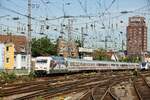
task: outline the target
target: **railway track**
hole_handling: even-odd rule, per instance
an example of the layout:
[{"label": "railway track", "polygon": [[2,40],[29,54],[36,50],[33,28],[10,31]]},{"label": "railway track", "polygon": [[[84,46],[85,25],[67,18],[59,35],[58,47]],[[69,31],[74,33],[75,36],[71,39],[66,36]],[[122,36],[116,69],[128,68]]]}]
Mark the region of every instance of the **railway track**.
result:
[{"label": "railway track", "polygon": [[139,76],[135,79],[133,85],[134,83],[134,87],[137,94],[140,100],[150,100],[150,87],[147,83],[144,76],[141,75]]},{"label": "railway track", "polygon": [[102,99],[100,100],[120,100],[115,96],[114,96],[112,92],[111,93],[110,88],[108,88],[108,89],[105,93]]},{"label": "railway track", "polygon": [[86,92],[83,97],[79,99],[81,100],[119,100],[118,97],[117,97],[112,93],[111,88],[112,86],[120,83],[123,81],[127,81],[132,77],[126,76],[127,77],[123,76],[125,77],[116,77],[112,78],[107,81],[106,80],[103,84],[99,84],[94,87]]},{"label": "railway track", "polygon": [[139,72],[141,73],[139,74],[147,77],[150,77],[150,70],[146,71]]},{"label": "railway track", "polygon": [[107,85],[101,86],[96,86],[96,87],[92,89],[92,99],[94,100],[98,100],[103,97],[103,96],[109,87],[108,88],[108,82],[106,83]]},{"label": "railway track", "polygon": [[[112,76],[106,75],[97,74],[91,77],[87,76],[82,77],[80,76],[67,79],[51,80],[52,81],[47,80],[40,82],[41,81],[36,82],[17,84],[17,86],[13,85],[9,85],[0,90],[1,94],[0,95],[6,99],[3,100],[8,100],[7,97],[9,98],[15,95],[17,96],[12,99],[21,100],[28,99],[32,99],[39,96],[45,99],[48,99],[59,95],[71,93],[69,92],[79,92],[89,90],[85,95],[87,95],[87,97],[90,95],[91,95],[90,99],[84,99],[85,97],[81,98],[81,100],[93,100],[91,99],[92,95],[92,91],[95,86],[100,86],[99,88],[107,88],[105,89],[103,90],[107,90],[108,88],[105,87],[108,82],[108,80],[113,79],[116,77],[116,79],[120,80],[119,78],[126,76],[126,77],[131,76],[131,75],[127,73],[123,73],[122,75],[118,74],[110,75]],[[21,94],[27,94],[25,95],[19,95]],[[98,91],[96,90],[95,90],[93,91]],[[99,100],[98,98],[97,100]],[[109,93],[110,95],[110,92]]]},{"label": "railway track", "polygon": [[[57,82],[52,83],[48,81],[34,83],[34,86],[32,82],[29,87],[28,84],[29,86],[28,82],[26,87],[24,83],[23,86],[21,83],[20,85],[16,87],[10,88],[7,87],[7,89],[1,89],[1,97],[7,97],[12,95],[24,93],[34,92],[36,93],[32,93],[26,96],[22,96],[25,98],[37,96],[45,95],[50,94],[51,90],[53,92],[54,90],[58,90],[58,92],[62,89],[66,87],[66,88],[70,86],[71,87],[75,87],[71,85],[73,84],[76,85],[78,84],[76,83],[87,83],[91,81],[92,83],[92,81],[101,80],[102,78],[105,79],[104,77],[100,77],[98,74],[98,77],[97,75],[95,79],[95,77],[91,77],[89,80],[89,77],[84,77],[82,80],[81,76],[79,79],[75,79],[76,81],[71,80],[69,81],[64,81],[64,83],[63,83],[59,80],[58,84]],[[22,86],[24,87],[21,87]]]},{"label": "railway track", "polygon": [[33,94],[18,98],[15,100],[22,100],[37,97],[35,96],[39,96],[45,99],[50,98],[54,96],[57,96],[58,95],[67,93],[77,91],[84,90],[90,88],[92,88],[93,85],[100,84],[100,82],[93,84],[88,84],[86,83],[90,83],[94,81],[95,83],[95,81],[99,81],[99,79],[97,78],[93,78],[95,79],[83,80],[81,81],[80,79],[80,81],[67,84],[63,85],[58,87],[48,88],[47,89],[42,91],[43,92],[33,93]]},{"label": "railway track", "polygon": [[96,86],[95,91],[92,92],[92,100],[119,100],[119,98],[118,97],[113,94],[115,93],[112,93],[111,88],[111,87],[124,81],[129,80],[130,77],[115,77],[117,78],[113,78],[106,83],[107,84],[101,87],[97,87]]},{"label": "railway track", "polygon": [[[42,85],[42,86],[49,85],[58,85],[64,83],[68,83],[72,81],[84,79],[90,78],[91,77],[81,77],[77,76],[79,77],[73,77],[69,78],[65,79],[67,78],[57,79],[50,79],[41,81],[37,81],[27,82],[15,84],[3,85],[1,91],[1,92],[5,93],[12,92],[23,90],[30,88],[34,88],[39,87]],[[97,76],[92,76],[91,78],[94,77],[99,77]]]}]

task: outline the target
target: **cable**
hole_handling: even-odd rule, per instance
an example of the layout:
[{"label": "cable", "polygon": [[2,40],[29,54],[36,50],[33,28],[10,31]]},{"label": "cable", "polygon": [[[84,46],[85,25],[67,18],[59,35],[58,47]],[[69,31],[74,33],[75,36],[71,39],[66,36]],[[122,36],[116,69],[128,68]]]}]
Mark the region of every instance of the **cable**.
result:
[{"label": "cable", "polygon": [[[11,9],[7,8],[3,6],[0,7],[0,8],[8,11],[22,16],[27,17],[29,16],[26,15],[21,13]],[[30,18],[35,20],[35,18],[32,17]]]},{"label": "cable", "polygon": [[112,0],[111,4],[104,10],[107,11],[112,7],[112,6],[115,2],[117,0]]},{"label": "cable", "polygon": [[83,6],[81,1],[79,0],[77,0],[81,7],[85,13],[87,15],[88,15],[87,10],[87,0],[85,2],[85,7]]},{"label": "cable", "polygon": [[[48,8],[47,4],[50,2],[45,2],[44,0],[40,0],[43,4],[45,6],[46,16],[48,16],[48,9],[46,8]],[[49,10],[50,10],[50,9],[49,8]]]},{"label": "cable", "polygon": [[[146,6],[148,5],[141,7],[137,9],[130,11],[125,12],[127,13],[118,12],[119,13],[121,14],[116,16],[111,17],[112,19],[121,17],[122,16],[125,14],[127,14],[135,12],[145,8],[149,6]],[[76,23],[79,24],[86,24],[87,22],[87,24],[95,22],[99,22],[99,20],[95,20],[93,21],[86,22],[80,23]],[[96,16],[98,17],[105,16],[103,15],[98,15],[100,16]],[[117,12],[116,12],[116,13],[117,13]]]},{"label": "cable", "polygon": [[11,3],[12,4],[13,4],[17,7],[22,9],[23,10],[26,10],[25,8],[23,9],[22,8],[22,6],[20,6],[17,4],[12,0],[6,0],[6,1]]}]

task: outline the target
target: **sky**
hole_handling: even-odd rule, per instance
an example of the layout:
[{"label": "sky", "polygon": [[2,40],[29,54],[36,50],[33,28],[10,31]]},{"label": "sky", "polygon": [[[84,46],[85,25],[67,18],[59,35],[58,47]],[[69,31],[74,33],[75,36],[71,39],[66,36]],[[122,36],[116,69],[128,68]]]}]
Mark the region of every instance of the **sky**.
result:
[{"label": "sky", "polygon": [[[84,37],[84,41],[85,47],[92,48],[106,48],[105,46],[107,45],[107,49],[112,49],[117,50],[121,49],[121,42],[122,38],[125,43],[126,43],[126,27],[128,24],[128,17],[134,16],[136,15],[143,16],[146,18],[147,26],[149,26],[149,14],[150,12],[148,11],[149,7],[147,6],[149,0],[32,0],[32,16],[35,20],[32,20],[32,30],[33,28],[32,35],[34,37],[39,37],[44,36],[38,33],[43,33],[49,37],[54,40],[60,36],[60,32],[62,31],[64,32],[63,36],[67,41],[68,31],[68,19],[66,18],[61,17],[65,15],[68,16],[76,16],[72,18],[70,18],[72,22],[71,27],[72,30],[71,33],[72,38],[79,39],[81,39],[81,27],[85,28],[83,30],[86,35]],[[27,33],[27,19],[28,18],[23,15],[27,15],[27,6],[28,0],[0,0],[0,31],[1,33],[10,32],[17,34],[19,34],[23,32]],[[133,13],[124,14],[119,12],[123,12],[124,11],[133,11]],[[148,50],[150,50],[150,40],[148,39]],[[148,37],[149,39],[150,37],[149,28],[148,29]],[[106,38],[108,41],[107,43],[103,43]],[[44,28],[49,25],[49,29]],[[14,18],[19,18],[18,20],[14,20]],[[61,25],[65,25],[65,27],[61,27]],[[80,17],[82,16],[88,16],[86,17]],[[47,18],[50,20],[45,20]],[[122,32],[122,34],[119,33]],[[90,16],[92,17],[87,17]],[[125,50],[125,45],[124,48]]]}]

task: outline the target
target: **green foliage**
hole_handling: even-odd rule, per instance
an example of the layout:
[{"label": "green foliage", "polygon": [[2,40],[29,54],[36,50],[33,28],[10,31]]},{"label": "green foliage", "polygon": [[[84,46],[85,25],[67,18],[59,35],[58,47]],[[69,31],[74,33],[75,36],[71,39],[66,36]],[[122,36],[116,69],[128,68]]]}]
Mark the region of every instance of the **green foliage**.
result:
[{"label": "green foliage", "polygon": [[141,58],[137,56],[131,56],[129,57],[124,57],[123,59],[123,57],[118,61],[124,62],[128,62],[139,63],[141,60]]},{"label": "green foliage", "polygon": [[40,56],[56,55],[57,55],[57,45],[51,42],[49,38],[47,37],[43,37],[39,39],[33,38],[32,41],[32,46],[31,51],[32,49],[32,55],[33,57]]},{"label": "green foliage", "polygon": [[111,60],[106,56],[108,55],[100,55],[95,59],[98,60]]},{"label": "green foliage", "polygon": [[81,48],[82,44],[80,40],[75,40],[75,42],[79,48],[80,46]]},{"label": "green foliage", "polygon": [[30,78],[35,78],[37,76],[34,71],[31,71],[29,75]]},{"label": "green foliage", "polygon": [[1,72],[0,75],[0,83],[5,83],[13,81],[16,79],[16,74],[13,72],[7,73],[9,72]]},{"label": "green foliage", "polygon": [[108,54],[107,56],[107,52],[103,49],[98,49],[100,50],[95,51],[93,55],[94,59],[97,60],[108,60],[106,61],[111,60],[111,56],[110,58]]}]

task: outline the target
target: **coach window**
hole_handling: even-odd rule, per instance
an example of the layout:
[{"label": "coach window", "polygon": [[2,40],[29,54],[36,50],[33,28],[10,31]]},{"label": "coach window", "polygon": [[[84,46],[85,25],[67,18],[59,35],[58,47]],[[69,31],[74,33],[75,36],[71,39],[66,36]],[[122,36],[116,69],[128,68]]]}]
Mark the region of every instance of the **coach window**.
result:
[{"label": "coach window", "polygon": [[111,66],[115,66],[115,64],[111,64]]},{"label": "coach window", "polygon": [[102,64],[102,66],[106,66],[106,64]]},{"label": "coach window", "polygon": [[103,65],[99,63],[96,65],[101,66]]}]

